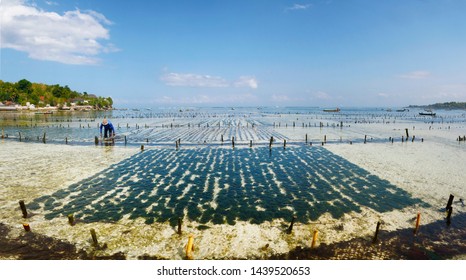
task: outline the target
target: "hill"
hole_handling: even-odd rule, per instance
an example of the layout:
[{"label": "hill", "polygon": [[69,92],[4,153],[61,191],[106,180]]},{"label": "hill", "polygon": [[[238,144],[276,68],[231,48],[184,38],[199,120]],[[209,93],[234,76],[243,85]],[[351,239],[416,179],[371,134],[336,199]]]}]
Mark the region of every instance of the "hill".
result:
[{"label": "hill", "polygon": [[25,79],[23,79],[15,83],[0,81],[0,102],[7,104],[16,104],[24,106],[28,103],[33,104],[37,107],[54,106],[61,108],[69,106],[73,103],[77,105],[89,105],[96,109],[111,109],[113,104],[111,97],[99,97],[93,94],[89,94],[86,92],[81,93],[70,89],[67,85],[63,86],[59,85],[49,85],[38,83],[32,83]]},{"label": "hill", "polygon": [[411,105],[408,107],[413,108],[419,108],[430,109],[434,109],[439,110],[437,109],[452,110],[466,110],[466,102],[447,102],[443,103],[437,103],[429,105]]}]

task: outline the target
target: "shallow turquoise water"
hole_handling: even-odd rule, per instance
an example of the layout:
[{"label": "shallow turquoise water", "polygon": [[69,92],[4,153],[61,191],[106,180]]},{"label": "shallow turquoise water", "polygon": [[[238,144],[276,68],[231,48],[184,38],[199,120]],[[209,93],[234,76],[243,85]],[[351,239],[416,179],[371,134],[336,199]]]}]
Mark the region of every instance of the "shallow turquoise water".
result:
[{"label": "shallow turquoise water", "polygon": [[104,171],[52,194],[40,197],[28,205],[30,209],[45,211],[45,217],[49,219],[74,213],[76,217],[86,222],[103,221],[118,221],[125,215],[129,215],[130,219],[144,218],[148,224],[168,221],[174,225],[181,216],[203,224],[210,222],[217,224],[234,224],[238,221],[247,221],[253,223],[260,223],[274,219],[281,218],[288,220],[294,215],[298,221],[305,223],[318,218],[328,212],[335,218],[340,218],[343,214],[351,211],[360,212],[363,205],[380,213],[415,205],[429,206],[420,200],[412,197],[409,193],[353,164],[321,147],[315,146],[291,146],[286,149],[276,148],[270,151],[267,147],[243,148],[236,149],[216,147],[209,147],[177,150],[171,149],[152,149],[143,151],[108,168]]}]

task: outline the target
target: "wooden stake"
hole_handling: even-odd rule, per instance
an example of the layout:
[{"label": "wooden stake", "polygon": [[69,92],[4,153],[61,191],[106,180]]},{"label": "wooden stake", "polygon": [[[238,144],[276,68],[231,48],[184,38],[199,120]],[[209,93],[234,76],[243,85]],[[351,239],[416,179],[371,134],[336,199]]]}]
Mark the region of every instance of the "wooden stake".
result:
[{"label": "wooden stake", "polygon": [[99,141],[99,140],[97,136],[95,136],[95,145],[98,145]]},{"label": "wooden stake", "polygon": [[318,230],[314,230],[312,241],[311,245],[311,249],[314,249],[316,244],[318,234]]},{"label": "wooden stake", "polygon": [[19,202],[21,210],[22,210],[23,218],[27,218],[28,215],[25,204],[23,200],[20,200]]},{"label": "wooden stake", "polygon": [[296,217],[294,216],[293,215],[292,220],[288,229],[287,230],[287,234],[291,234],[293,227]]},{"label": "wooden stake", "polygon": [[95,230],[94,229],[90,229],[91,236],[93,241],[93,245],[96,247],[98,246],[98,242]]},{"label": "wooden stake", "polygon": [[30,225],[27,223],[23,223],[23,228],[24,228],[26,232],[30,232],[31,228],[30,230]]},{"label": "wooden stake", "polygon": [[417,215],[416,224],[414,231],[414,234],[416,234],[419,228],[420,220],[420,215],[422,214],[418,213]]},{"label": "wooden stake", "polygon": [[141,145],[141,151],[145,150],[144,149],[144,145]]},{"label": "wooden stake", "polygon": [[74,217],[73,214],[68,214],[68,220],[69,224],[73,226],[75,223]]},{"label": "wooden stake", "polygon": [[194,247],[194,237],[191,233],[188,238],[188,242],[186,246],[186,258],[190,260],[194,259],[193,252],[195,248]]},{"label": "wooden stake", "polygon": [[182,222],[181,218],[178,218],[178,228],[177,232],[180,236],[182,233],[182,228],[181,230]]},{"label": "wooden stake", "polygon": [[372,243],[376,243],[377,242],[377,238],[378,236],[379,230],[381,223],[382,222],[378,221],[377,224],[375,233]]},{"label": "wooden stake", "polygon": [[445,209],[446,209],[447,212],[449,208],[451,208],[453,201],[454,197],[451,193],[447,204],[447,205]]}]

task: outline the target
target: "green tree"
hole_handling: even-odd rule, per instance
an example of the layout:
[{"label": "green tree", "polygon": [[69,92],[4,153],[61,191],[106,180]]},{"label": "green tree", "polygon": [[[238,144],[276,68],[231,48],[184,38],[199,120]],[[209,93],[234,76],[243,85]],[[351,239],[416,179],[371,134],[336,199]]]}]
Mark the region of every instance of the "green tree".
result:
[{"label": "green tree", "polygon": [[29,81],[25,79],[21,79],[23,80],[18,81],[16,85],[18,90],[21,92],[28,93],[30,93],[32,90],[32,83]]}]

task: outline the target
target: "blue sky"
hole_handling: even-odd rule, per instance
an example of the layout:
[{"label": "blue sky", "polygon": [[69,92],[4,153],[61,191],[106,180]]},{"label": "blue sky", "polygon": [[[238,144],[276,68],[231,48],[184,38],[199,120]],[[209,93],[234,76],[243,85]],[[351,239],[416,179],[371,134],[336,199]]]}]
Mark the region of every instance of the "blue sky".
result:
[{"label": "blue sky", "polygon": [[116,107],[201,106],[379,106],[389,107],[452,101],[466,101],[466,0],[393,0],[389,1],[355,0],[278,1],[268,0],[141,1],[87,0],[45,1],[1,0],[1,80],[14,82],[24,78],[34,82],[67,85],[74,90],[112,97]]}]

